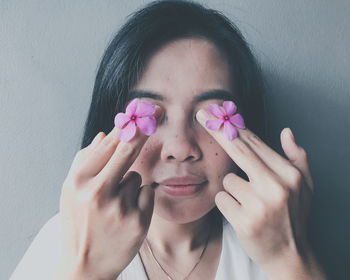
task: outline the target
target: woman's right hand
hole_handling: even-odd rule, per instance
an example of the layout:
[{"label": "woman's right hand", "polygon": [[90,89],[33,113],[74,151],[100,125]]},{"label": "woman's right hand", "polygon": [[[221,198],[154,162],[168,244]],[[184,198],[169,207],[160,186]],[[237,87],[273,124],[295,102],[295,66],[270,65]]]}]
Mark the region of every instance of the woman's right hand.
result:
[{"label": "woman's right hand", "polygon": [[82,275],[84,279],[93,279],[114,280],[120,273],[132,260],[137,253],[148,231],[153,211],[154,199],[154,189],[150,186],[140,187],[142,180],[138,173],[131,171],[124,176],[138,155],[148,136],[139,133],[131,142],[120,142],[118,136],[120,129],[116,127],[106,136],[103,132],[98,133],[90,145],[84,148],[77,153],[67,176],[63,184],[60,200],[60,213],[63,231],[63,239],[64,245],[61,272],[62,279],[73,279],[71,275],[77,274]]}]

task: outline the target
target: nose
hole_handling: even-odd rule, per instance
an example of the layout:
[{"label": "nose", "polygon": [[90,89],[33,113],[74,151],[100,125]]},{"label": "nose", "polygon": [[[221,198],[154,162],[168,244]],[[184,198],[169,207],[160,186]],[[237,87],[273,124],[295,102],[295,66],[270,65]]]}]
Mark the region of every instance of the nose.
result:
[{"label": "nose", "polygon": [[196,161],[201,158],[202,154],[195,136],[194,130],[190,127],[186,127],[181,129],[172,127],[174,128],[168,130],[164,138],[160,158],[161,156],[161,160],[168,162],[187,162]]}]

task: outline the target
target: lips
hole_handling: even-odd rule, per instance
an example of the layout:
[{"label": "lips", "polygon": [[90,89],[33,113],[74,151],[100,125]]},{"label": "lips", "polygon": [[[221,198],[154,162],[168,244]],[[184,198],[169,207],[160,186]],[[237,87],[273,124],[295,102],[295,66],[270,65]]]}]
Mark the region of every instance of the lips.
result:
[{"label": "lips", "polygon": [[187,197],[195,195],[201,191],[208,181],[205,178],[191,175],[185,175],[187,176],[183,176],[171,177],[164,180],[160,181],[158,186],[160,190],[167,194],[172,196],[175,197],[182,197],[187,196]]},{"label": "lips", "polygon": [[162,185],[165,185],[174,187],[179,186],[179,187],[183,186],[192,185],[200,185],[206,182],[208,180],[197,176],[188,175],[184,176],[172,177],[166,179],[159,182],[158,183]]}]

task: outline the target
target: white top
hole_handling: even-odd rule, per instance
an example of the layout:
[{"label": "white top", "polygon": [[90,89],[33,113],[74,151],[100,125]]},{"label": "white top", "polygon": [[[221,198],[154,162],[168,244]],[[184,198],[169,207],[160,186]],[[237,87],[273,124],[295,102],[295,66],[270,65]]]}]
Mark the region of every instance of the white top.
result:
[{"label": "white top", "polygon": [[[50,280],[50,276],[58,262],[62,249],[62,236],[61,225],[58,213],[50,218],[40,230],[27,250],[12,274],[9,280],[27,280],[31,279],[42,280]],[[230,223],[223,217],[223,231],[222,250],[215,280],[269,280],[258,265],[253,262],[241,247],[234,230]],[[134,258],[115,280],[147,280],[147,276],[138,253]]]}]

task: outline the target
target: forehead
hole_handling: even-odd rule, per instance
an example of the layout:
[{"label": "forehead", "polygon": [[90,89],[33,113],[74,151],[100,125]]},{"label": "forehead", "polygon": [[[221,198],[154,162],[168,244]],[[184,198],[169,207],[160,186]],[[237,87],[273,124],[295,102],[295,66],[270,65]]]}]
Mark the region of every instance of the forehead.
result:
[{"label": "forehead", "polygon": [[140,79],[133,89],[136,90],[146,90],[154,92],[163,96],[165,100],[173,101],[174,97],[178,100],[193,98],[199,94],[211,90],[225,90],[229,92],[233,92],[232,79],[228,62],[215,45],[207,40],[199,38],[187,38],[173,41],[167,44],[154,53],[149,59],[142,75]]}]

